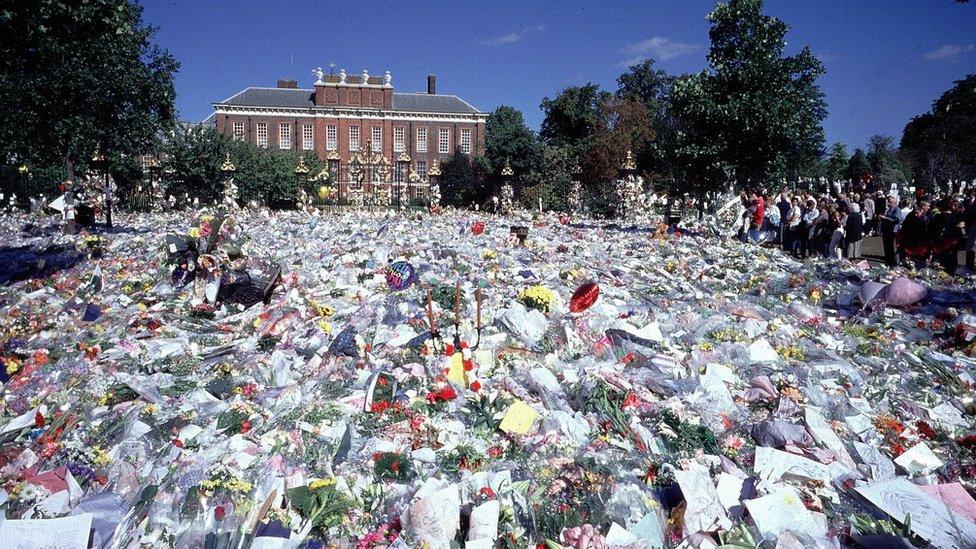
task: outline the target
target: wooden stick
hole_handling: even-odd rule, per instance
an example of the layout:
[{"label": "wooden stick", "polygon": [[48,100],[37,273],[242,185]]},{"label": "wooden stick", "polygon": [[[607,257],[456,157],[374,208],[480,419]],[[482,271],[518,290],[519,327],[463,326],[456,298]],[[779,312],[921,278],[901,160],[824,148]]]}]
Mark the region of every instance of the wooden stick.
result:
[{"label": "wooden stick", "polygon": [[455,296],[455,302],[454,306],[455,312],[455,326],[458,326],[460,323],[460,314],[461,296],[460,283],[459,279],[456,283]]},{"label": "wooden stick", "polygon": [[432,333],[436,333],[434,314],[432,306],[432,289],[428,289],[427,294],[428,321],[430,330]]},{"label": "wooden stick", "polygon": [[476,288],[476,329],[481,329],[481,313],[482,295],[481,288]]}]

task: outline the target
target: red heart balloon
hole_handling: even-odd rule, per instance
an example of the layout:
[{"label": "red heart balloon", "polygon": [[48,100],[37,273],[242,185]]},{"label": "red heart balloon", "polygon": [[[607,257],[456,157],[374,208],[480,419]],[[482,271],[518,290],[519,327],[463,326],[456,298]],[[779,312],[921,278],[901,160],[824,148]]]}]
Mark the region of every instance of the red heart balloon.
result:
[{"label": "red heart balloon", "polygon": [[593,305],[599,296],[600,290],[596,282],[590,281],[578,287],[574,293],[570,301],[570,311],[576,313],[584,311]]},{"label": "red heart balloon", "polygon": [[478,221],[472,224],[471,230],[474,235],[481,235],[484,231],[485,226],[483,221]]}]

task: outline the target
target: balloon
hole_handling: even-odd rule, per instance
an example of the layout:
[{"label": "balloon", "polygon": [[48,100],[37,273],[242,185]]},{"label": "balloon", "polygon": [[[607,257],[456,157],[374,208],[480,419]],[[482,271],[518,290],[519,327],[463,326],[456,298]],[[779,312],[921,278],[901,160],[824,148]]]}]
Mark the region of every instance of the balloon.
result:
[{"label": "balloon", "polygon": [[927,293],[927,289],[923,286],[904,277],[898,277],[888,287],[886,298],[888,304],[894,306],[906,306],[914,304],[924,299]]},{"label": "balloon", "polygon": [[391,264],[386,271],[386,281],[391,291],[401,291],[406,289],[414,282],[415,274],[415,269],[411,264],[405,261],[398,261]]},{"label": "balloon", "polygon": [[599,286],[594,281],[589,281],[578,287],[574,293],[570,301],[570,311],[575,313],[584,311],[593,305],[596,301],[600,292]]},{"label": "balloon", "polygon": [[485,226],[484,222],[480,221],[477,221],[472,224],[471,230],[474,235],[480,235],[484,232]]},{"label": "balloon", "polygon": [[569,220],[569,216],[565,214],[561,214],[559,217],[559,222],[564,225],[568,224]]}]

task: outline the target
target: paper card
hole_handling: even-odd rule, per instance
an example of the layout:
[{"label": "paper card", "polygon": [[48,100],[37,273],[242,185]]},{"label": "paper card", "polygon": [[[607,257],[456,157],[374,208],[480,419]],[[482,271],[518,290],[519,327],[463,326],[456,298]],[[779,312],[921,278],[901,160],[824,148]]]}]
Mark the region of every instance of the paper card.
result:
[{"label": "paper card", "polygon": [[7,520],[0,524],[0,547],[7,549],[31,549],[39,547],[62,549],[87,549],[93,514],[86,513],[62,518],[50,519]]},{"label": "paper card", "polygon": [[821,521],[815,514],[806,509],[798,493],[792,488],[787,488],[760,498],[745,501],[745,505],[763,537],[770,539],[776,539],[782,533],[788,531],[817,538],[825,536],[827,530],[825,521]]},{"label": "paper card", "polygon": [[870,468],[872,479],[876,481],[888,480],[896,477],[896,470],[893,462],[872,445],[857,441],[853,441],[853,445],[862,462]]},{"label": "paper card", "polygon": [[848,452],[842,441],[827,421],[820,412],[808,406],[805,411],[805,422],[813,438],[817,443],[831,451],[836,457],[841,464],[852,470],[856,470],[856,464]]},{"label": "paper card", "polygon": [[500,505],[498,500],[490,500],[472,509],[470,515],[470,524],[468,536],[469,541],[486,539],[494,541],[498,533],[498,521],[500,509]]},{"label": "paper card", "polygon": [[646,515],[635,525],[630,529],[639,539],[647,542],[650,547],[665,546],[665,537],[664,530],[661,519],[654,511]]},{"label": "paper card", "polygon": [[468,382],[467,374],[464,369],[464,358],[462,352],[456,352],[450,357],[449,361],[447,379],[452,382],[467,388]]},{"label": "paper card", "polygon": [[443,489],[412,503],[408,510],[409,528],[419,542],[426,542],[432,547],[448,547],[460,525],[460,498],[457,485],[450,485]]},{"label": "paper card", "polygon": [[767,447],[757,447],[756,449],[754,469],[761,479],[774,482],[787,478],[806,480],[813,479],[829,484],[833,478],[828,467],[820,463],[782,451]]},{"label": "paper card", "polygon": [[928,494],[940,500],[945,504],[953,511],[966,518],[971,522],[976,523],[976,500],[974,500],[959,482],[936,485],[920,485],[919,488]]},{"label": "paper card", "polygon": [[690,534],[698,531],[709,532],[717,530],[729,530],[732,525],[726,514],[712,481],[707,468],[696,463],[692,463],[687,471],[679,470],[675,471],[675,478],[685,498],[687,507],[684,515],[686,532]]},{"label": "paper card", "polygon": [[523,401],[517,399],[509,408],[499,426],[499,429],[509,434],[513,433],[523,435],[529,432],[539,415],[535,410]]},{"label": "paper card", "polygon": [[720,474],[716,489],[718,495],[719,501],[728,513],[741,508],[740,497],[743,488],[744,480],[733,475],[724,472]]},{"label": "paper card", "polygon": [[613,547],[624,547],[629,546],[639,541],[638,537],[615,522],[613,522],[605,536],[605,541],[608,546]]},{"label": "paper card", "polygon": [[900,524],[907,516],[911,515],[911,530],[939,549],[947,549],[961,547],[976,547],[976,526],[960,515],[955,513],[939,500],[927,494],[904,477],[899,477],[894,479],[857,487],[856,491]]},{"label": "paper card", "polygon": [[765,338],[760,338],[750,345],[748,349],[750,362],[774,362],[779,360],[779,356]]},{"label": "paper card", "polygon": [[894,462],[908,471],[912,475],[922,475],[930,473],[942,467],[943,463],[923,441],[907,450],[895,459]]}]

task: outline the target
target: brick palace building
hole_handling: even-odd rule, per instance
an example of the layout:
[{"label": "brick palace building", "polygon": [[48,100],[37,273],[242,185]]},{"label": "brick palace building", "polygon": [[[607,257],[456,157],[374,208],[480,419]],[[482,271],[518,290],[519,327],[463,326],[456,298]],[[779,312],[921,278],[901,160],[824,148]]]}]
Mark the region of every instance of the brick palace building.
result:
[{"label": "brick palace building", "polygon": [[[434,75],[429,75],[427,93],[395,93],[389,71],[383,76],[371,76],[364,70],[363,75],[325,74],[318,68],[313,89],[298,89],[296,81],[280,80],[276,88],[250,87],[214,105],[215,111],[211,118],[218,131],[234,139],[246,140],[258,146],[314,154],[325,162],[340,184],[339,192],[351,182],[355,189],[357,180],[367,186],[386,182],[399,183],[409,179],[425,181],[432,167],[447,159],[458,150],[466,154],[474,154],[484,141],[486,115],[455,95],[436,94]],[[372,178],[362,175],[364,163],[373,174]]]}]

